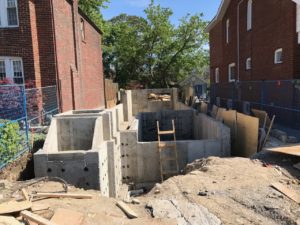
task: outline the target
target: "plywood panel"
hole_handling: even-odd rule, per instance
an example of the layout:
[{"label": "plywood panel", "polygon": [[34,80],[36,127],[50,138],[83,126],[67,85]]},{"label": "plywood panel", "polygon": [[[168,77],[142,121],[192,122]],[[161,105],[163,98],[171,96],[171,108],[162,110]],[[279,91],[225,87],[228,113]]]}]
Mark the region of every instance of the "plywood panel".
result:
[{"label": "plywood panel", "polygon": [[237,126],[236,141],[234,142],[233,149],[233,155],[235,156],[246,157],[250,157],[257,153],[258,141],[259,119],[255,117],[248,116],[240,113],[237,113]]},{"label": "plywood panel", "polygon": [[224,124],[230,128],[231,134],[231,138],[233,142],[236,138],[237,121],[237,112],[234,110],[230,110],[228,111],[224,111],[222,114],[224,122]]},{"label": "plywood panel", "polygon": [[266,127],[269,127],[271,122],[271,121],[266,111],[259,110],[255,109],[252,109],[252,111],[255,117],[259,118],[259,123],[260,127],[263,127],[263,125],[266,117]]},{"label": "plywood panel", "polygon": [[293,145],[289,146],[280,147],[272,148],[265,148],[265,150],[273,152],[281,153],[291,155],[300,156],[300,145]]},{"label": "plywood panel", "polygon": [[217,115],[216,116],[216,120],[221,121],[223,121],[223,113],[227,110],[224,108],[218,108]]}]

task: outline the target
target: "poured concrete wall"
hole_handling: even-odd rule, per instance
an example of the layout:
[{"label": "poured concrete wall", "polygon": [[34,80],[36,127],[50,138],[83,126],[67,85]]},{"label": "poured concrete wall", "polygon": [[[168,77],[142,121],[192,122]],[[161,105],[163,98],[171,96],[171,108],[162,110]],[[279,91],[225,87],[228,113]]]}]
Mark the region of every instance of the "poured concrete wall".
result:
[{"label": "poured concrete wall", "polygon": [[[190,163],[197,159],[213,156],[226,157],[230,157],[230,129],[223,124],[203,114],[198,114],[192,110],[182,111],[184,112],[178,111],[179,115],[185,113],[192,118],[193,124],[189,129],[191,129],[192,137],[194,136],[196,140],[185,140],[177,141],[177,149],[179,160],[180,169],[183,170],[187,163]],[[136,130],[122,131],[121,134],[122,173],[123,183],[134,183],[138,185],[147,187],[147,186],[160,181],[160,173],[159,160],[158,143],[157,141],[151,142],[141,142],[141,135],[138,129]],[[176,115],[176,111],[172,113],[167,111],[163,113],[170,115]],[[141,127],[141,120],[137,121],[136,127]],[[172,156],[173,151],[168,151],[166,156]],[[149,132],[153,134],[154,127],[150,128]],[[148,136],[144,132],[148,132],[146,129],[142,134]],[[154,115],[148,113],[144,115]],[[166,165],[167,169],[171,165]],[[210,130],[212,131],[205,131],[205,129]],[[209,126],[206,128],[203,126]]]}]

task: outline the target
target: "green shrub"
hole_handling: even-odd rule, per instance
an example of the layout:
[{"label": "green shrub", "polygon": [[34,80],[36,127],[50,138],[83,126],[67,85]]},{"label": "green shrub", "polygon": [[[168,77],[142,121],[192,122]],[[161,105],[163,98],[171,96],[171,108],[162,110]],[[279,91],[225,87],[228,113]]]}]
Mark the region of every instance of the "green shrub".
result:
[{"label": "green shrub", "polygon": [[4,124],[6,125],[0,127],[0,163],[5,163],[10,161],[22,148],[23,137],[20,133],[20,128],[18,122],[11,122],[7,120],[0,120],[0,124]]}]

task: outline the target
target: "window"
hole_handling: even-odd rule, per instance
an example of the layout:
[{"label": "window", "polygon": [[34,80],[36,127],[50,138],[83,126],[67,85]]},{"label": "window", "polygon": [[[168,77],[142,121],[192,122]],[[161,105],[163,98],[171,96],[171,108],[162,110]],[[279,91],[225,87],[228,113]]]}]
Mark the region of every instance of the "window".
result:
[{"label": "window", "polygon": [[14,83],[18,84],[22,84],[24,83],[23,80],[23,73],[22,64],[21,60],[13,60],[12,63],[13,68],[13,72],[14,76],[13,77]]},{"label": "window", "polygon": [[23,64],[21,58],[13,57],[0,57],[0,80],[8,79],[16,84],[23,84],[24,82]]},{"label": "window", "polygon": [[216,68],[215,71],[215,83],[219,83],[219,78],[220,72],[219,68]]},{"label": "window", "polygon": [[0,27],[17,27],[18,25],[18,19],[17,4],[17,0],[1,0],[0,3]]},{"label": "window", "polygon": [[275,64],[279,64],[283,63],[282,56],[283,51],[281,47],[279,50],[278,48],[275,52],[274,57],[274,62]]},{"label": "window", "polygon": [[231,63],[228,67],[228,74],[229,82],[234,82],[236,78],[236,67],[235,63]]},{"label": "window", "polygon": [[251,70],[252,66],[252,62],[251,58],[247,58],[246,63],[246,70]]},{"label": "window", "polygon": [[80,26],[81,37],[82,41],[85,41],[85,26],[84,21],[81,17]]},{"label": "window", "polygon": [[0,62],[0,80],[4,80],[6,77],[6,75],[5,62],[6,61],[2,60]]},{"label": "window", "polygon": [[248,31],[252,29],[252,10],[253,0],[248,0],[247,11],[247,31]]},{"label": "window", "polygon": [[227,19],[226,24],[226,43],[229,43],[229,33],[230,23],[229,19]]}]

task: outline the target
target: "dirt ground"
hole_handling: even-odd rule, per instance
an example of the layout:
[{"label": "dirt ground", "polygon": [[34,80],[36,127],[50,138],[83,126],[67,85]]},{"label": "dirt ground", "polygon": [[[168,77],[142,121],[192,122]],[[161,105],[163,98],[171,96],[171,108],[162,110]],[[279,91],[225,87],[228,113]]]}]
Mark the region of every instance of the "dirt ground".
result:
[{"label": "dirt ground", "polygon": [[[221,159],[213,157],[195,162],[187,167],[186,174],[171,178],[161,184],[157,184],[150,192],[142,196],[136,197],[140,204],[127,203],[137,214],[140,218],[131,220],[116,206],[118,200],[102,197],[98,191],[87,191],[70,186],[69,193],[87,193],[92,195],[93,199],[60,199],[56,198],[40,200],[32,203],[49,206],[50,209],[34,212],[49,220],[59,208],[69,209],[84,214],[84,225],[139,225],[143,224],[156,225],[179,225],[242,224],[273,225],[277,224],[300,225],[300,208],[298,204],[281,193],[271,187],[272,183],[278,182],[300,194],[299,180],[300,172],[292,166],[300,161],[300,158],[285,155],[262,152],[252,159],[236,158]],[[62,185],[56,182],[41,182],[28,186],[33,181],[11,182],[3,179],[0,183],[0,203],[12,199],[21,199],[22,195],[19,189],[24,188],[30,193],[35,191],[42,192],[57,192],[63,190]],[[168,209],[168,204],[173,207]],[[181,208],[186,205],[186,209]]]}]

